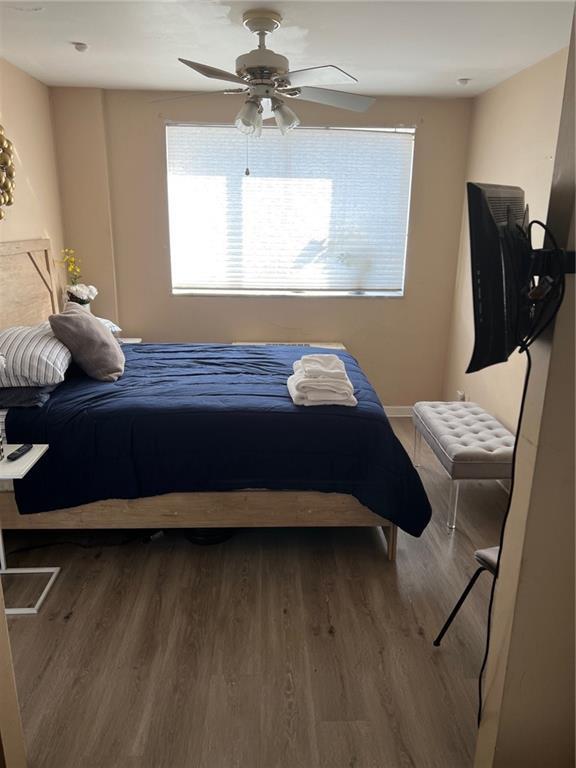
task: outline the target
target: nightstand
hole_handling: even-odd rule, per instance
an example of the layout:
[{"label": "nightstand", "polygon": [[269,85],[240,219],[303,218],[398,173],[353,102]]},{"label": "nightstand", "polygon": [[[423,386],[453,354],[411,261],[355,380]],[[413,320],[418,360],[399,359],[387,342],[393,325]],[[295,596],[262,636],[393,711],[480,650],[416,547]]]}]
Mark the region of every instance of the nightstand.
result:
[{"label": "nightstand", "polygon": [[140,337],[117,337],[117,340],[122,344],[138,344],[142,343],[142,338]]},{"label": "nightstand", "polygon": [[[30,575],[45,574],[49,575],[49,579],[36,602],[32,607],[12,608],[5,608],[6,615],[34,615],[38,613],[60,571],[60,567],[14,568],[8,568],[7,564],[2,531],[0,527],[0,576],[7,575],[25,574]],[[4,458],[0,462],[0,480],[18,480],[23,478],[27,473],[41,458],[49,446],[45,444],[35,444],[31,450],[19,459],[11,462]],[[3,443],[4,457],[5,457],[19,446]]]}]

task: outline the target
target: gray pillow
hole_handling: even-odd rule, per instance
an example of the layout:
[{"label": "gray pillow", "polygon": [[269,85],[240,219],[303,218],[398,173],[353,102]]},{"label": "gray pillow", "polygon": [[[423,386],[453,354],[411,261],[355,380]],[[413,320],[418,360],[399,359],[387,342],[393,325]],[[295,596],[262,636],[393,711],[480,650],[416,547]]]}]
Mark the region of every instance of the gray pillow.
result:
[{"label": "gray pillow", "polygon": [[[122,328],[112,321],[108,319],[93,315],[100,322],[112,333],[115,334],[122,331]],[[68,304],[75,304],[75,306],[80,307],[86,312],[92,314],[90,309],[86,305],[80,304],[77,302],[68,302]]]},{"label": "gray pillow", "polygon": [[119,343],[106,327],[94,316],[74,302],[67,302],[63,312],[49,317],[50,325],[54,334],[70,351],[73,359],[86,374],[92,378],[103,381],[115,381],[124,373],[125,357]]}]

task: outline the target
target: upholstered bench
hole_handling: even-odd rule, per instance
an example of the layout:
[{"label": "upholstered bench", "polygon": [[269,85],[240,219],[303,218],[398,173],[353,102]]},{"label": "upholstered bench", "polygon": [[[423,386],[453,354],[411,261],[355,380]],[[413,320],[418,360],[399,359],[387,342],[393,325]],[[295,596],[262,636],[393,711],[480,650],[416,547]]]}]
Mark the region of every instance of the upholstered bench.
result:
[{"label": "upholstered bench", "polygon": [[415,465],[419,464],[420,444],[423,437],[443,466],[452,480],[448,527],[454,530],[456,522],[460,480],[481,479],[507,479],[511,477],[513,453],[515,439],[513,434],[477,404],[472,402],[422,402],[414,404],[412,416],[415,432],[415,446],[414,451]]}]

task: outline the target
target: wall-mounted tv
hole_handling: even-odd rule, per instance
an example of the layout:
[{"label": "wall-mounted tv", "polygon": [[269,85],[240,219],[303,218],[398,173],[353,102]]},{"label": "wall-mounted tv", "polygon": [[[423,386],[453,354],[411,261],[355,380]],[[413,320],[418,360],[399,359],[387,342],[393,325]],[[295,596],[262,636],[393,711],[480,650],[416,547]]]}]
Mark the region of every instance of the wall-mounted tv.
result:
[{"label": "wall-mounted tv", "polygon": [[533,270],[532,250],[527,231],[527,212],[523,190],[518,187],[487,184],[467,183],[470,236],[472,284],[475,331],[475,343],[467,374],[494,364],[504,362],[528,334],[532,320],[533,302],[528,298]]}]

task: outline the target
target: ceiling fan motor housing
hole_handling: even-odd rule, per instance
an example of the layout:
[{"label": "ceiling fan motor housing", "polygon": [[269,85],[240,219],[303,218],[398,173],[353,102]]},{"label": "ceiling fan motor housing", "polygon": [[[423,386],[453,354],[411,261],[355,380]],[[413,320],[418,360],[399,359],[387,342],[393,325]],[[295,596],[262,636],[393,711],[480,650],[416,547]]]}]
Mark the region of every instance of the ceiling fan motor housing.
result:
[{"label": "ceiling fan motor housing", "polygon": [[249,76],[250,78],[265,79],[269,79],[287,74],[289,70],[289,63],[286,57],[269,49],[260,49],[253,50],[246,54],[239,56],[236,60],[236,74],[241,77]]}]

